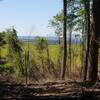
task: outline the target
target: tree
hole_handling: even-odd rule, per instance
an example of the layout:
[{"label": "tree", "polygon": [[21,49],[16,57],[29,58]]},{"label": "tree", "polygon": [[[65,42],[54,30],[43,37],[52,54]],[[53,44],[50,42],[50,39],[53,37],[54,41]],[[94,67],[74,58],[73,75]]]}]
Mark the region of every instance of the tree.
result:
[{"label": "tree", "polygon": [[5,38],[5,32],[0,32],[0,60],[1,58],[1,47],[6,43]]},{"label": "tree", "polygon": [[48,58],[48,66],[50,67],[49,55],[49,51],[48,46],[47,39],[42,37],[37,37],[35,41],[36,49],[38,50],[40,59],[41,59],[42,67],[43,72],[45,67],[44,64],[44,56],[43,55],[45,50],[46,50]]},{"label": "tree", "polygon": [[[63,20],[58,22],[63,23],[64,21],[64,24],[63,26],[62,24],[55,24],[57,23],[53,24],[58,27],[60,26],[58,25],[62,25],[62,30],[64,25],[64,31],[63,33],[64,39],[63,38],[64,42],[64,55],[68,54],[65,51],[65,46],[66,46],[65,44],[67,44],[65,40],[65,30],[66,32],[65,25],[66,27],[67,25],[67,30],[70,31],[69,42],[69,51],[71,51],[71,31],[76,31],[80,32],[81,30],[82,38],[82,67],[84,67],[84,74],[83,72],[84,76],[84,79],[85,81],[88,75],[88,79],[91,80],[96,80],[96,79],[92,77],[97,77],[98,61],[98,43],[100,35],[99,31],[100,31],[98,27],[100,27],[99,24],[99,12],[98,10],[100,6],[99,5],[99,1],[97,0],[96,2],[95,0],[93,1],[92,14],[94,15],[91,15],[91,5],[89,4],[92,4],[90,0],[68,0],[67,2],[65,1],[62,2],[67,3],[68,12],[67,9],[64,13],[64,17],[63,17],[62,17]],[[62,72],[66,72],[65,71],[64,63],[65,65],[66,63],[65,64],[65,59],[68,60],[65,58],[63,58],[63,65]],[[57,14],[57,18],[61,18],[61,17],[62,16],[63,16],[63,13],[60,15],[59,13],[59,17]],[[66,12],[67,19],[68,20],[66,20],[65,15]],[[71,58],[71,52],[69,52],[70,56],[70,60]],[[90,20],[92,20],[92,24],[91,25]],[[56,23],[59,20],[55,20]],[[96,55],[94,54],[95,52],[96,49]],[[64,8],[65,10],[65,6],[64,4]],[[72,7],[71,5],[73,5],[73,9]],[[71,11],[68,9],[72,9]],[[62,76],[64,76],[64,73],[63,74]],[[65,21],[65,20],[67,21],[66,23]],[[93,16],[92,18],[90,17]],[[91,73],[93,72],[94,74]],[[94,59],[95,57],[95,61]],[[65,24],[68,24],[66,25]],[[91,79],[90,78],[91,76]]]},{"label": "tree", "polygon": [[22,49],[20,45],[20,43],[17,36],[17,31],[13,28],[9,29],[7,29],[6,34],[6,41],[8,44],[8,59],[10,63],[11,61],[11,64],[14,60],[14,65],[18,67],[16,68],[19,68],[20,72],[23,73],[23,69],[22,56]]},{"label": "tree", "polygon": [[20,43],[17,36],[17,31],[13,28],[11,29],[7,29],[6,36],[6,40],[9,46],[9,53],[14,52],[12,53],[17,53],[22,50],[19,44]]},{"label": "tree", "polygon": [[88,69],[89,67],[88,74],[88,80],[94,82],[98,79],[98,52],[99,50],[98,43],[100,35],[100,10],[99,12],[100,6],[100,0],[91,0],[93,1],[92,10],[92,22],[93,20],[92,25],[92,31],[90,39],[90,43],[89,56],[89,62]]},{"label": "tree", "polygon": [[67,54],[67,41],[65,40],[67,40],[66,36],[67,38],[66,34],[67,30],[66,26],[67,28],[67,0],[63,0],[63,9],[64,13],[63,11],[64,15],[64,19],[63,30],[63,42],[64,40],[63,44],[64,48],[63,59],[63,63],[61,71],[61,79],[65,79],[66,65],[67,58],[66,60]]},{"label": "tree", "polygon": [[62,35],[63,31],[63,20],[64,16],[63,18],[63,12],[62,11],[58,13],[54,16],[53,17],[49,22],[49,27],[53,27],[55,29],[55,33],[57,36],[59,40],[59,46],[61,42],[61,38],[63,34]]},{"label": "tree", "polygon": [[[62,11],[57,14],[56,13],[56,17],[55,15],[51,21],[50,19],[50,24],[55,30],[55,32],[59,38],[59,41],[61,36],[62,38],[63,34],[63,30],[65,30],[63,28],[64,24],[63,26],[64,20],[65,20],[68,22],[65,22],[67,27],[67,30],[65,31],[68,31],[70,36],[69,37],[69,50],[70,62],[71,64],[71,43],[72,31],[74,30],[75,26],[79,27],[75,24],[81,23],[79,22],[83,19],[78,20],[80,19],[76,17],[78,17],[76,11],[79,12],[77,11],[78,7],[78,5],[77,7],[75,2],[74,1],[76,0],[71,1],[73,0],[68,0],[68,4],[65,6],[67,6],[66,9],[66,11],[68,7],[68,9],[65,19],[64,17],[63,12]],[[61,54],[61,49],[60,51],[61,47],[59,50],[59,54]],[[67,39],[67,37],[68,33],[66,36],[66,40]],[[64,37],[63,41],[65,39]],[[58,42],[61,43],[61,42],[62,41]],[[66,55],[64,54],[63,54],[64,56]],[[64,48],[64,43],[63,46]],[[67,44],[66,47],[67,49]],[[66,42],[68,41],[64,41]],[[66,56],[68,56],[67,54]],[[79,5],[79,2],[78,3]],[[67,20],[66,19],[67,17]]]},{"label": "tree", "polygon": [[58,38],[58,42],[59,46],[57,58],[57,66],[60,72],[61,67],[62,55],[62,47],[63,49],[62,45],[62,41],[63,29],[63,20],[64,16],[63,18],[63,13],[61,10],[59,13],[54,16],[53,17],[49,22],[49,27],[50,27],[54,28],[55,32],[55,34],[56,34]]},{"label": "tree", "polygon": [[86,80],[87,76],[88,62],[89,50],[90,36],[90,0],[85,1],[83,0],[82,0],[82,2],[84,6],[84,9],[85,13],[84,14],[85,18],[84,16],[85,20],[85,28],[86,40],[85,41],[86,43],[85,46],[86,44],[85,48],[86,46],[86,51],[84,59],[84,82]]},{"label": "tree", "polygon": [[1,46],[6,43],[5,38],[5,32],[0,32],[0,46]]}]

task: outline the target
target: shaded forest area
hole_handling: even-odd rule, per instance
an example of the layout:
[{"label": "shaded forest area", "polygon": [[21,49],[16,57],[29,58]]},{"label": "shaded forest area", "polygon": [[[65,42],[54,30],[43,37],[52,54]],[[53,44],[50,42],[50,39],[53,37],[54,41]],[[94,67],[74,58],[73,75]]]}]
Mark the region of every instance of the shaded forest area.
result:
[{"label": "shaded forest area", "polygon": [[[100,45],[100,10],[99,12],[100,6],[100,0],[63,0],[63,10],[62,10],[52,18],[49,22],[49,27],[51,27],[55,29],[56,34],[59,39],[59,44],[53,45],[49,45],[46,38],[41,37],[37,37],[34,45],[30,42],[29,41],[25,42],[19,40],[18,38],[16,29],[13,27],[2,32],[0,32],[0,99],[8,99],[6,100],[15,99],[19,99],[21,100],[26,98],[27,100],[34,99],[62,99],[67,98],[65,99],[94,100],[99,100],[100,98],[100,81],[99,83],[100,59],[99,51]],[[75,36],[76,38],[76,42],[74,45],[72,42],[72,37]],[[78,38],[80,41],[80,43],[77,43]],[[73,34],[73,32],[75,32],[78,34]]]}]

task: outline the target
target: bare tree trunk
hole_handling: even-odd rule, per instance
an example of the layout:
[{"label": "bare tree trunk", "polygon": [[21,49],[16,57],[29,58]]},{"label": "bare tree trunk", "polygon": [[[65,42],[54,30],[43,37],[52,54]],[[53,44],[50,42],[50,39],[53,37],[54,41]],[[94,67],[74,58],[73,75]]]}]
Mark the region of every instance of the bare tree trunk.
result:
[{"label": "bare tree trunk", "polygon": [[88,80],[94,82],[98,79],[98,53],[99,49],[98,44],[98,40],[100,36],[100,0],[93,0],[92,15],[93,13],[93,23],[92,28],[93,26],[93,30],[90,42],[89,58],[89,71]]},{"label": "bare tree trunk", "polygon": [[73,26],[70,26],[70,30],[69,39],[69,58],[70,62],[69,60],[69,65],[70,69],[69,67],[69,73],[71,73],[71,62],[72,64],[71,59],[71,44],[72,38],[71,40],[72,36],[72,28],[71,27]]},{"label": "bare tree trunk", "polygon": [[61,45],[62,47],[60,36],[58,36],[58,40],[59,38],[58,42],[59,46],[58,53],[57,57],[58,55],[57,59],[58,57],[57,61],[57,65],[59,73],[61,69],[61,64],[62,54],[62,50]]},{"label": "bare tree trunk", "polygon": [[50,58],[48,45],[47,43],[47,50],[46,48],[47,53],[47,57],[48,65],[48,70],[51,69],[49,68],[53,66],[50,66]]},{"label": "bare tree trunk", "polygon": [[86,16],[86,32],[87,36],[86,43],[86,53],[84,66],[85,70],[84,71],[84,81],[86,81],[87,75],[87,71],[88,67],[87,69],[88,65],[88,62],[89,50],[90,36],[90,1],[88,0],[89,1],[85,2],[85,6]]},{"label": "bare tree trunk", "polygon": [[72,35],[72,24],[70,24],[69,27],[69,53],[68,57],[69,61],[69,63],[68,67],[69,65],[68,70],[68,76],[71,77],[71,76],[72,67],[71,69],[72,59],[71,57],[72,55],[71,52],[72,54],[71,47]]},{"label": "bare tree trunk", "polygon": [[85,34],[84,36],[85,32],[84,33],[85,29],[85,25],[86,24],[82,23],[82,35],[81,48],[81,64],[82,70],[81,68],[82,74],[82,80],[84,80],[84,76],[85,72],[84,74],[85,70],[84,72],[85,69],[84,66],[84,62],[85,58],[84,60],[85,48]]},{"label": "bare tree trunk", "polygon": [[64,19],[63,32],[64,44],[63,43],[64,49],[63,62],[63,64],[61,72],[61,79],[63,79],[64,81],[65,77],[66,68],[66,64],[67,56],[66,58],[67,54],[67,43],[66,38],[67,40],[66,36],[67,28],[66,30],[67,24],[66,26],[67,22],[67,0],[63,0],[63,5],[64,15]]}]

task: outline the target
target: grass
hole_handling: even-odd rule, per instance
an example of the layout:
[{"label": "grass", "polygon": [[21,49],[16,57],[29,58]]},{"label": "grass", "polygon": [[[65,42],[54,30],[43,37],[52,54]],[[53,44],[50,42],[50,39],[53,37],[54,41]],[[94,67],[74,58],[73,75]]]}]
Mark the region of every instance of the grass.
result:
[{"label": "grass", "polygon": [[[58,55],[59,49],[59,45],[49,45],[48,47],[49,49],[50,57],[53,62],[57,62]],[[36,46],[31,43],[30,42],[29,47],[30,55],[34,55],[35,57],[36,59],[38,55],[38,52],[36,48]],[[29,44],[25,43],[22,45],[23,51],[24,52],[28,50],[28,45]],[[44,56],[46,56],[46,51],[44,51]]]},{"label": "grass", "polygon": [[[80,66],[81,64],[81,50],[79,45],[75,46],[77,45],[72,45],[72,58],[71,56],[72,60],[71,58],[72,62],[72,66],[73,68],[73,64],[74,62],[75,66]],[[55,44],[56,45],[50,45],[48,46],[49,50],[50,58],[56,65],[58,59],[59,51],[59,45]],[[30,56],[34,56],[35,59],[39,59],[36,57],[38,57],[38,53],[36,47],[36,46],[31,43],[30,42],[29,47]],[[1,50],[1,57],[6,57],[7,55],[7,51],[8,53],[7,47],[8,45],[7,44],[3,46]],[[25,54],[25,51],[29,50],[28,49],[28,44],[29,43],[25,42],[21,44],[21,46],[23,50],[23,54]],[[45,50],[44,52],[44,56],[46,56],[47,55]]]},{"label": "grass", "polygon": [[[82,48],[81,50],[80,45],[75,45],[73,44],[71,48],[73,49],[71,49],[72,51],[71,57],[72,63],[71,61],[71,65],[70,67],[69,61],[70,61],[68,56],[67,60],[67,64],[68,68],[70,68],[72,73],[79,74],[79,73],[81,70],[82,64],[81,60],[82,60],[81,56]],[[49,50],[49,52],[50,58],[53,63],[55,68],[59,67],[58,66],[57,63],[59,55],[59,45],[55,44],[56,45],[50,45],[48,46]],[[32,60],[31,64],[34,63],[33,60],[33,58],[36,62],[37,65],[38,63],[39,68],[42,67],[41,62],[41,60],[39,60],[39,55],[38,50],[37,50],[35,45],[31,43],[29,45],[30,59]],[[2,47],[1,48],[1,56],[2,58],[6,58],[8,51],[8,46],[7,44]],[[25,51],[29,50],[28,49],[28,44],[29,43],[25,42],[21,44],[21,46],[23,50],[23,56],[24,54],[23,59],[25,55]],[[2,66],[5,68],[9,68],[10,66],[14,67],[14,63],[12,62],[9,63],[9,62],[6,63]],[[43,56],[45,57],[47,56],[47,52],[45,51],[44,50]],[[35,67],[34,64],[30,66],[33,67]],[[99,67],[99,72],[100,70],[100,65]],[[19,70],[16,70],[16,73],[18,73],[17,71]],[[68,54],[69,56],[69,52],[68,50]],[[70,48],[66,49],[69,50],[69,49]],[[46,64],[45,67],[47,66]],[[99,62],[100,64],[100,61]]]}]

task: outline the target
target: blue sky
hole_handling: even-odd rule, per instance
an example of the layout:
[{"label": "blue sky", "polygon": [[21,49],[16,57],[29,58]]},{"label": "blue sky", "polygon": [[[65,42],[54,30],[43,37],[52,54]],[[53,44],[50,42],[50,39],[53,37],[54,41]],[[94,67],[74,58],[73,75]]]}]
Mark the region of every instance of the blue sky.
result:
[{"label": "blue sky", "polygon": [[62,9],[62,0],[4,0],[0,2],[0,31],[2,31],[12,26],[13,26],[17,29],[18,33],[18,35],[29,35],[31,32],[31,35],[43,35],[47,36],[48,35],[52,35],[54,34],[54,30],[49,28],[48,27],[48,23],[50,22],[48,22],[52,17],[53,16]]}]

